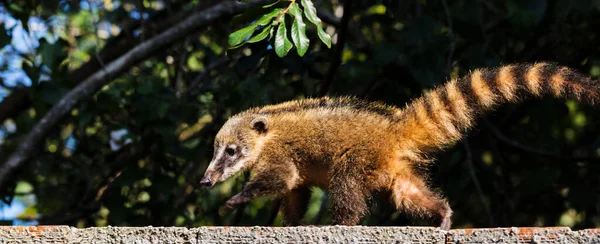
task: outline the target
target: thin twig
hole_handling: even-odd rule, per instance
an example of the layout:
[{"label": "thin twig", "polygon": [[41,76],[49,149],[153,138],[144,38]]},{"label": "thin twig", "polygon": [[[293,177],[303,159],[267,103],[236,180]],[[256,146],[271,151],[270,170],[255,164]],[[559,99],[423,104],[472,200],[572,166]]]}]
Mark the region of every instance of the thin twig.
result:
[{"label": "thin twig", "polygon": [[552,158],[578,161],[581,160],[591,160],[596,161],[600,160],[600,158],[593,157],[579,156],[565,156],[558,153],[546,151],[534,148],[523,144],[515,140],[509,138],[503,134],[490,122],[485,118],[483,120],[486,125],[495,137],[496,137],[501,141],[508,145],[526,152]]},{"label": "thin twig", "polygon": [[141,35],[141,40],[144,41],[146,40],[146,34],[145,30],[148,30],[148,28],[146,28],[147,22],[145,17],[144,16],[145,10],[146,12],[144,4],[142,0],[137,0],[136,2],[135,0],[136,6],[136,7],[140,16],[140,20],[142,28]]},{"label": "thin twig", "polygon": [[183,47],[183,52],[180,56],[178,64],[175,70],[175,78],[174,76],[175,82],[175,86],[176,96],[178,97],[182,94],[184,93],[185,87],[185,83],[183,80],[184,69],[186,65],[187,61],[188,58],[191,53],[191,52],[187,50],[191,40],[191,37],[187,37],[184,42]]},{"label": "thin twig", "polygon": [[317,14],[320,19],[326,23],[332,25],[336,27],[339,27],[341,24],[341,19],[337,17],[332,13],[328,11],[321,7],[316,7],[317,9]]},{"label": "thin twig", "polygon": [[486,213],[488,216],[489,226],[495,226],[495,222],[489,206],[485,200],[484,194],[477,176],[475,170],[473,162],[471,150],[468,142],[467,139],[464,139],[463,144],[465,149],[466,157],[466,161],[469,167],[469,172],[479,196],[482,204]]},{"label": "thin twig", "polygon": [[333,59],[318,94],[319,96],[323,96],[327,95],[335,75],[341,63],[342,54],[347,36],[348,29],[348,25],[352,15],[352,0],[345,0],[343,7],[343,16],[342,16],[338,34],[337,42],[333,54]]},{"label": "thin twig", "polygon": [[285,10],[281,11],[276,18],[274,22],[274,23],[278,23],[280,22],[280,18],[285,15],[289,11],[291,7],[295,2],[297,0],[291,0],[290,3]]},{"label": "thin twig", "polygon": [[187,90],[184,92],[189,94],[196,95],[194,91],[199,89],[199,87],[204,81],[207,75],[212,71],[230,63],[231,59],[227,56],[224,57],[219,59],[215,61],[210,64],[201,72],[197,74],[189,85]]},{"label": "thin twig", "polygon": [[450,44],[449,45],[449,51],[447,59],[447,71],[449,75],[452,69],[452,62],[454,50],[454,40],[453,23],[451,14],[446,0],[442,0],[442,3],[447,20],[448,27],[449,31]]},{"label": "thin twig", "polygon": [[100,64],[102,69],[104,69],[105,65],[105,64],[101,57],[100,56],[99,52],[100,46],[100,41],[98,35],[97,22],[96,24],[95,16],[94,12],[92,8],[93,4],[92,0],[88,0],[88,7],[90,14],[90,21],[93,28],[96,45],[94,49],[95,54],[95,58],[97,59]]}]

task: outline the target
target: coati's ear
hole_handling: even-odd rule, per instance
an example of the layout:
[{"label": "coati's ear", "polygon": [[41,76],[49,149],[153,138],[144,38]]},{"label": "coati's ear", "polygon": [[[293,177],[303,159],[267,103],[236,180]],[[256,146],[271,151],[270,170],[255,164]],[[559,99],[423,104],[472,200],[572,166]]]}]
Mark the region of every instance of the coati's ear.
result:
[{"label": "coati's ear", "polygon": [[263,116],[261,116],[254,118],[251,122],[251,126],[252,128],[260,133],[266,133],[268,129],[269,123],[268,125],[268,120],[267,118]]}]

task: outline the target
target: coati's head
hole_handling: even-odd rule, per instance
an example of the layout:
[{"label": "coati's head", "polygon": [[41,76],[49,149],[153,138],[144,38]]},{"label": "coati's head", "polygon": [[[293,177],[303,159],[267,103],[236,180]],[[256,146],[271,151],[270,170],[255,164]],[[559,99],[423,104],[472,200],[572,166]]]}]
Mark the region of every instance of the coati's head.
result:
[{"label": "coati's head", "polygon": [[224,181],[243,169],[248,169],[256,160],[261,151],[269,129],[269,122],[267,118],[263,116],[241,116],[231,118],[225,123],[217,134],[215,140],[213,157],[203,177],[200,182],[201,186],[212,187],[215,183]]}]

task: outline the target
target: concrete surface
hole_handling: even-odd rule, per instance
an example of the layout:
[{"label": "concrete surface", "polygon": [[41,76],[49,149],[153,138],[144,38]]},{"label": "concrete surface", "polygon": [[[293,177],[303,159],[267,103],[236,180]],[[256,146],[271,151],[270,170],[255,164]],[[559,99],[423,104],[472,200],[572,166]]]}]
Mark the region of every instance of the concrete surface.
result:
[{"label": "concrete surface", "polygon": [[600,229],[590,229],[574,231],[567,227],[528,228],[457,229],[449,231],[443,231],[438,228],[428,227],[376,227],[354,226],[292,227],[206,227],[194,228],[172,227],[100,227],[80,229],[67,226],[25,226],[0,226],[0,243],[141,243],[313,243],[600,243]]}]

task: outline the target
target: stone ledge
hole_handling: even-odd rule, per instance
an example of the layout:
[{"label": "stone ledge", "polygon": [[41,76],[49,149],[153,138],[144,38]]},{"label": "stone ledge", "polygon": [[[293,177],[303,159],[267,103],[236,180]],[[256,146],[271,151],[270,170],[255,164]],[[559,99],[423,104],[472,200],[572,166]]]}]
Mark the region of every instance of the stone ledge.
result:
[{"label": "stone ledge", "polygon": [[600,229],[589,229],[574,231],[567,227],[525,228],[493,228],[471,229],[457,229],[446,231],[431,227],[371,227],[363,226],[281,227],[203,227],[195,228],[173,227],[97,227],[81,229],[67,226],[0,226],[0,243],[399,243],[537,243],[600,243]]}]

